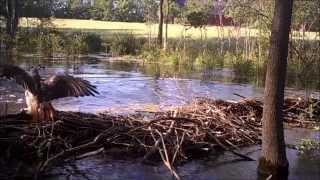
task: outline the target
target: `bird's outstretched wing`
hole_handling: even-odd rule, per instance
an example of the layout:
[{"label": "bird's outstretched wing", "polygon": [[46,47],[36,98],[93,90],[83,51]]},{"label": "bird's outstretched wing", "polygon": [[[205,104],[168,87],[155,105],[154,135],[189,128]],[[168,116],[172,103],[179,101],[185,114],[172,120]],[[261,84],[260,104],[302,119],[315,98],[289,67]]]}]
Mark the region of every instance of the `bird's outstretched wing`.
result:
[{"label": "bird's outstretched wing", "polygon": [[96,89],[96,86],[90,84],[90,82],[86,80],[68,75],[56,75],[49,78],[43,82],[43,90],[44,98],[48,101],[59,98],[67,97],[72,96],[72,97],[91,96],[95,96],[95,94],[99,94]]},{"label": "bird's outstretched wing", "polygon": [[34,79],[24,70],[17,66],[11,65],[6,65],[0,64],[0,78],[2,77],[15,80],[17,84],[21,85],[24,89],[29,90],[31,93],[36,94],[36,89]]}]

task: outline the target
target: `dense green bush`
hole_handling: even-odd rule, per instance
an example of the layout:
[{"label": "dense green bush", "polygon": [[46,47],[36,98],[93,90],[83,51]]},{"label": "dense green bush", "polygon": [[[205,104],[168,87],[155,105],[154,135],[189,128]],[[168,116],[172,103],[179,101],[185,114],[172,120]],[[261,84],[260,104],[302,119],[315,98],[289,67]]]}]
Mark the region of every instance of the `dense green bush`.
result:
[{"label": "dense green bush", "polygon": [[84,38],[83,40],[84,42],[87,46],[87,51],[91,53],[94,52],[104,51],[105,49],[106,48],[102,46],[103,42],[102,38],[98,35],[93,33],[88,33],[90,34],[84,34]]},{"label": "dense green bush", "polygon": [[150,47],[144,46],[140,55],[140,56],[144,61],[151,62],[157,62],[160,58],[161,53],[159,49],[159,48],[154,47]]},{"label": "dense green bush", "polygon": [[65,33],[58,31],[54,30],[38,29],[33,29],[29,30],[23,29],[18,32],[17,39],[17,45],[18,51],[23,52],[34,53],[38,52],[46,56],[52,56],[56,53],[61,53],[69,55],[83,54],[87,53],[91,53],[103,51],[105,49],[102,44],[103,42],[102,38],[99,35],[91,33],[85,33],[77,32]]},{"label": "dense green bush", "polygon": [[255,70],[255,64],[253,60],[247,59],[243,57],[243,54],[235,54],[227,53],[225,56],[225,61],[227,61],[229,66],[231,66],[235,73],[238,80],[239,79],[247,78],[251,76],[252,76]]},{"label": "dense green bush", "polygon": [[88,47],[84,40],[85,39],[85,35],[84,34],[80,32],[78,32],[74,33],[66,34],[65,45],[66,53],[69,55],[75,55],[83,53],[87,53],[88,51]]},{"label": "dense green bush", "polygon": [[76,54],[91,53],[103,51],[105,49],[102,44],[103,41],[99,35],[91,33],[87,33],[75,32],[77,33],[73,33],[67,34],[66,41],[66,48],[67,52],[65,53],[72,55]]},{"label": "dense green bush", "polygon": [[223,67],[224,65],[224,56],[222,56],[218,54],[212,53],[211,51],[205,50],[202,52],[198,53],[198,55],[195,59],[195,65],[198,65],[203,66],[209,68],[219,67]]},{"label": "dense green bush", "polygon": [[61,33],[54,31],[45,31],[40,33],[38,37],[38,50],[43,54],[46,56],[53,56],[54,53],[62,53],[63,51],[63,41],[64,41],[61,35]]},{"label": "dense green bush", "polygon": [[143,39],[139,39],[135,37],[132,33],[127,33],[125,34],[115,34],[111,40],[111,51],[113,55],[136,55],[141,49],[143,47],[144,41]]},{"label": "dense green bush", "polygon": [[170,64],[176,66],[178,66],[181,61],[181,57],[180,53],[174,52],[170,53],[166,56],[166,57],[165,61]]},{"label": "dense green bush", "polygon": [[22,52],[34,53],[38,52],[43,54],[47,56],[52,56],[53,53],[58,53],[63,52],[63,43],[64,39],[62,37],[62,33],[59,32],[54,30],[42,30],[40,31],[36,29],[23,29],[18,32],[17,37],[17,49]]},{"label": "dense green bush", "polygon": [[37,33],[28,31],[26,30],[22,30],[17,33],[17,50],[21,52],[25,52],[34,53],[37,51],[38,46],[38,42]]}]

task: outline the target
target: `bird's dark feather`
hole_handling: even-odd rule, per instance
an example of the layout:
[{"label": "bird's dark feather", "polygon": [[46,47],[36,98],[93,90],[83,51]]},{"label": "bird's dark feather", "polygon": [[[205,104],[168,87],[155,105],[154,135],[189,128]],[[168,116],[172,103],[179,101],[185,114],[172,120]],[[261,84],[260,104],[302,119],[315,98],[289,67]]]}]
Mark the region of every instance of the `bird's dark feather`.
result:
[{"label": "bird's dark feather", "polygon": [[68,75],[55,75],[42,82],[43,86],[43,94],[46,101],[49,101],[54,99],[72,96],[72,97],[93,96],[97,94],[99,94],[96,89],[96,86],[92,85],[86,80]]},{"label": "bird's dark feather", "polygon": [[21,85],[24,89],[28,90],[32,93],[35,94],[37,93],[34,80],[26,71],[17,66],[9,65],[4,65],[0,64],[0,77],[5,77],[3,78],[11,79],[15,80],[17,84]]}]

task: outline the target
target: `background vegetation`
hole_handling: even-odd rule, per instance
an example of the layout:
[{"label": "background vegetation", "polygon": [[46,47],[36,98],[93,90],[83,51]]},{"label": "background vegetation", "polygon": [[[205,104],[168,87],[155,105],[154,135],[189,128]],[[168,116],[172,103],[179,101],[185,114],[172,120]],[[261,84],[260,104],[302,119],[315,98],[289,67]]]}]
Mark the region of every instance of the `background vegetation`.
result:
[{"label": "background vegetation", "polygon": [[[239,79],[251,77],[264,77],[266,60],[268,60],[268,54],[271,22],[273,11],[273,1],[253,0],[247,0],[223,1],[223,10],[219,12],[220,2],[208,1],[179,0],[181,1],[164,0],[163,7],[164,21],[159,22],[159,1],[153,0],[99,0],[83,2],[78,0],[58,1],[28,0],[16,5],[13,9],[19,10],[19,25],[15,33],[10,33],[7,28],[9,23],[14,24],[14,17],[2,5],[0,11],[1,16],[1,47],[16,45],[17,52],[39,53],[46,56],[76,56],[82,54],[101,52],[105,52],[114,56],[125,55],[132,55],[137,56],[145,62],[157,63],[192,69],[201,68],[208,69],[225,67],[232,68],[238,75]],[[290,40],[288,76],[294,76],[292,83],[300,87],[320,89],[320,64],[319,60],[320,48],[320,4],[318,0],[304,1],[296,0],[294,6],[293,23]],[[224,17],[232,18],[232,24],[224,27],[221,23],[210,25],[208,23],[211,17],[221,18],[221,12]],[[158,23],[163,23],[163,44],[158,44]],[[254,78],[255,85],[263,85],[262,78]],[[10,1],[0,0],[4,5]]]}]

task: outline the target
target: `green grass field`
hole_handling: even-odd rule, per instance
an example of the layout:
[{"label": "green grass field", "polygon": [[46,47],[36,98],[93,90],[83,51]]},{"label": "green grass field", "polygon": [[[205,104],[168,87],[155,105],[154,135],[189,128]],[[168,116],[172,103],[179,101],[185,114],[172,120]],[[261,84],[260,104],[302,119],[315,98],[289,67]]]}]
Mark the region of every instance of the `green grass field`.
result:
[{"label": "green grass field", "polygon": [[[106,21],[68,19],[52,19],[53,26],[59,29],[63,29],[69,31],[75,31],[96,32],[103,35],[110,35],[110,33],[132,33],[136,35],[145,37],[149,36],[156,37],[157,35],[158,24],[152,24],[148,25],[145,23],[112,22]],[[253,37],[257,36],[257,29],[242,28],[239,30],[237,30],[233,27],[225,27],[221,28],[217,26],[208,26],[206,29],[206,33],[199,31],[201,29],[189,28],[185,32],[185,28],[183,25],[173,24],[168,24],[168,38],[180,38],[184,36],[184,35],[188,38],[195,39],[199,39],[207,34],[207,39],[213,38],[226,37],[242,37],[249,36]],[[33,27],[37,26],[41,22],[37,19],[33,18],[21,18],[20,23],[20,27]],[[307,32],[307,39],[319,39],[316,33],[312,32]]]}]

